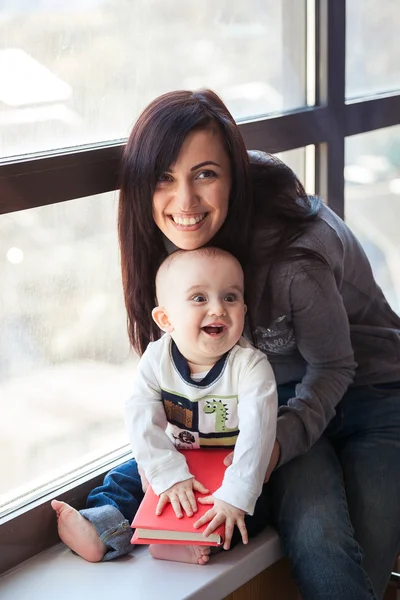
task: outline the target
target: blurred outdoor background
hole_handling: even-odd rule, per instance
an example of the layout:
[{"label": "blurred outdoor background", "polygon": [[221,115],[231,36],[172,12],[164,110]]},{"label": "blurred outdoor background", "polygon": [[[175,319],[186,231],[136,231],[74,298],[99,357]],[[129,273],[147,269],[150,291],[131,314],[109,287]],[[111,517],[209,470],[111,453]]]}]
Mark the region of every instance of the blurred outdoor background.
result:
[{"label": "blurred outdoor background", "polygon": [[[140,111],[156,96],[171,89],[209,87],[220,94],[237,120],[294,109],[310,102],[309,81],[306,76],[306,0],[207,0],[68,0],[0,0],[0,159],[125,138]],[[127,443],[122,416],[123,401],[128,395],[137,358],[129,350],[120,277],[116,224],[117,192],[0,216],[0,471],[0,506],[23,491]],[[379,282],[395,310],[400,311],[400,126],[348,138],[346,142],[346,218],[365,248]],[[346,93],[349,98],[400,89],[400,48],[397,40],[400,27],[400,6],[397,0],[348,0]],[[305,182],[311,167],[312,154],[301,148],[280,155]]]}]

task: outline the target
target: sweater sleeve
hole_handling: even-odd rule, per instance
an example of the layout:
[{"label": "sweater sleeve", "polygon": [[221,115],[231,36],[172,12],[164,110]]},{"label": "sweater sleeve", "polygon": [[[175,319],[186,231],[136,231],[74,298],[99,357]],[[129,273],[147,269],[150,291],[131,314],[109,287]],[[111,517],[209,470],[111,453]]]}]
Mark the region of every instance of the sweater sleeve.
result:
[{"label": "sweater sleeve", "polygon": [[161,398],[161,391],[157,375],[156,361],[151,361],[151,351],[146,350],[139,363],[136,374],[133,393],[125,404],[125,420],[133,453],[138,463],[144,470],[146,476],[156,494],[160,494],[176,483],[192,477],[184,457],[179,453],[165,432],[168,424]]},{"label": "sweater sleeve", "polygon": [[239,402],[238,406],[239,428],[240,432],[235,446],[233,464],[226,469],[222,486],[212,495],[252,515],[257,500],[262,490],[265,475],[269,462],[276,436],[277,402],[277,395],[275,379],[271,366],[266,356],[260,352],[256,352],[253,359],[244,371],[239,383],[238,394]]},{"label": "sweater sleeve", "polygon": [[297,262],[297,272],[293,278],[290,289],[293,324],[298,350],[306,362],[306,372],[301,382],[296,387],[296,396],[288,401],[287,405],[280,407],[277,426],[277,437],[281,450],[278,466],[306,452],[320,437],[335,413],[335,408],[352,382],[356,367],[350,336],[349,322],[346,310],[331,269],[324,265],[301,267]]}]

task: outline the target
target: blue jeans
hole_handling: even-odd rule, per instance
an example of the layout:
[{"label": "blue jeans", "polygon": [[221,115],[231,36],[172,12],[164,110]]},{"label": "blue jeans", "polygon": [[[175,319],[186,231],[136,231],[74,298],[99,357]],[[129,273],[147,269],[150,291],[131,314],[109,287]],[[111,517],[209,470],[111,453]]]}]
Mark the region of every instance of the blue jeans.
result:
[{"label": "blue jeans", "polygon": [[105,543],[107,550],[103,560],[107,561],[129,553],[133,548],[130,542],[133,532],[130,525],[144,495],[136,461],[131,459],[108,472],[104,478],[103,485],[96,488],[89,493],[86,504],[86,509],[79,512],[94,525],[101,540]]},{"label": "blue jeans", "polygon": [[[400,382],[395,384],[350,388],[338,405],[336,415],[319,441],[303,456],[294,459],[274,472],[269,483],[272,500],[273,521],[281,535],[286,552],[291,559],[293,576],[297,583],[303,600],[354,600],[382,598],[397,553],[400,547]],[[293,396],[294,386],[288,385],[279,388],[279,402],[284,403]]]},{"label": "blue jeans", "polygon": [[[269,516],[282,538],[286,553],[291,559],[293,574],[304,600],[374,600],[382,597],[400,544],[400,383],[380,386],[368,386],[349,389],[338,406],[336,414],[321,439],[304,455],[294,459],[274,472],[261,498],[256,530]],[[81,513],[94,523],[100,536],[109,548],[105,560],[124,554],[131,549],[129,542],[132,533],[129,524],[143,495],[135,461],[130,461],[108,473],[102,487],[92,491],[88,498],[88,508]],[[294,394],[294,384],[278,386],[279,403],[284,405]]]}]

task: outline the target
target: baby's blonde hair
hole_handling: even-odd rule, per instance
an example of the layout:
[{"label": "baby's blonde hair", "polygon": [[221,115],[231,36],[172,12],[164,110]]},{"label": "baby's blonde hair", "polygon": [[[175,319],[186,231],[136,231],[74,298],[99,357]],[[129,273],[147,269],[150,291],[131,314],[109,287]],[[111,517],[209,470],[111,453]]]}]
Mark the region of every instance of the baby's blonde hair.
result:
[{"label": "baby's blonde hair", "polygon": [[157,301],[159,299],[161,288],[166,284],[166,274],[173,264],[181,258],[185,256],[189,256],[194,257],[199,256],[204,257],[215,258],[219,257],[233,259],[239,266],[242,271],[242,268],[238,260],[230,253],[220,248],[207,246],[192,250],[178,250],[169,255],[161,264],[156,274],[156,289]]}]

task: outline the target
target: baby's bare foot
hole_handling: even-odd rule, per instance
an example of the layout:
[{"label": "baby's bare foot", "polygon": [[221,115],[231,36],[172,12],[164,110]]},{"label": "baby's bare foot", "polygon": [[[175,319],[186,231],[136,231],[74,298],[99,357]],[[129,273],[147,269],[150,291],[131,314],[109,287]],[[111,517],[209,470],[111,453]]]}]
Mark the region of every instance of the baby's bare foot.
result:
[{"label": "baby's bare foot", "polygon": [[77,510],[65,503],[57,500],[52,500],[51,505],[57,514],[58,530],[60,538],[70,549],[89,562],[100,562],[106,552],[106,546],[100,539],[96,530],[93,524],[82,516]]},{"label": "baby's bare foot", "polygon": [[195,546],[154,544],[148,548],[152,557],[157,559],[182,562],[203,565],[204,565],[209,561],[210,547],[204,546]]}]

